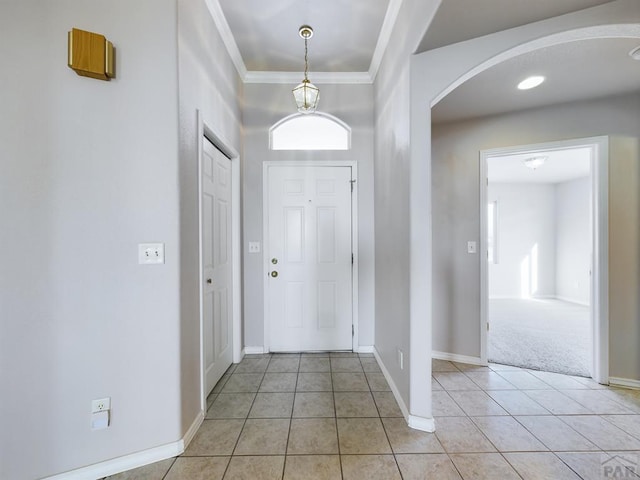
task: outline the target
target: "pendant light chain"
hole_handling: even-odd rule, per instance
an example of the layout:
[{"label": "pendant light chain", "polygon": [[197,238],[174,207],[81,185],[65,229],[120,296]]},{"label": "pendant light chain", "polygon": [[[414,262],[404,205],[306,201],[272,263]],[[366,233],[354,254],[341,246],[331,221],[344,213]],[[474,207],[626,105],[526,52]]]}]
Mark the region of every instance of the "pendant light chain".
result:
[{"label": "pendant light chain", "polygon": [[319,98],[319,89],[309,81],[308,76],[309,69],[308,62],[308,39],[313,36],[313,31],[311,27],[307,25],[302,25],[299,29],[299,34],[304,40],[305,49],[304,54],[304,78],[302,82],[294,88],[292,92],[299,112],[302,113],[312,113],[316,110]]},{"label": "pendant light chain", "polygon": [[308,38],[305,36],[304,40],[305,44],[305,54],[304,58],[305,64],[305,68],[304,75],[305,81],[308,81]]}]

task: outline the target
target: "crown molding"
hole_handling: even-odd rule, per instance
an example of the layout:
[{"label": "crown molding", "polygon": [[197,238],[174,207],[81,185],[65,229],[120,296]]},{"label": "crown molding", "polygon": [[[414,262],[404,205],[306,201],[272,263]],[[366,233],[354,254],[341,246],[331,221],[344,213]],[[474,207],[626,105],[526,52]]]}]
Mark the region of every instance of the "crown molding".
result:
[{"label": "crown molding", "polygon": [[214,21],[234,65],[241,79],[247,76],[247,69],[245,65],[228,23],[220,5],[218,0],[205,0],[205,3]]},{"label": "crown molding", "polygon": [[390,0],[381,29],[376,46],[374,51],[369,69],[369,73],[372,83],[374,82],[376,77],[384,55],[388,45],[402,5],[403,0]]},{"label": "crown molding", "polygon": [[[370,84],[374,82],[383,57],[387,47],[401,7],[403,0],[390,0],[381,29],[368,72],[317,72],[309,74],[315,84]],[[232,61],[243,83],[265,83],[269,84],[300,83],[300,72],[286,72],[248,71],[243,60],[232,32],[221,8],[218,0],[205,0],[206,5],[216,25]]]},{"label": "crown molding", "polygon": [[[368,72],[308,72],[309,79],[315,84],[372,84],[373,81]],[[248,71],[244,77],[243,82],[249,84],[255,83],[276,84],[292,84],[296,85],[302,81],[302,72],[260,71]]]}]

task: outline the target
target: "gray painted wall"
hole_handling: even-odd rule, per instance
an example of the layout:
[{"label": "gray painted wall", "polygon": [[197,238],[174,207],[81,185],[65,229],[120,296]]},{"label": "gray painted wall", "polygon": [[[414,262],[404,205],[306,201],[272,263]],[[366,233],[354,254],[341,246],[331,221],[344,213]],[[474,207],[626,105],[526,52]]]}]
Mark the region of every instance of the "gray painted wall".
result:
[{"label": "gray painted wall", "polygon": [[374,291],[373,196],[373,87],[369,85],[341,85],[319,84],[321,92],[319,111],[336,116],[352,128],[352,148],[348,151],[269,151],[269,128],[283,118],[297,112],[291,92],[294,85],[278,84],[245,84],[242,115],[243,125],[243,274],[244,346],[261,348],[264,344],[263,259],[264,251],[258,254],[248,252],[248,243],[253,240],[263,244],[263,161],[306,161],[313,160],[358,161],[358,196],[359,308],[359,345],[372,346],[374,341]]},{"label": "gray painted wall", "polygon": [[[637,293],[640,286],[640,215],[639,179],[640,107],[640,93],[553,106],[463,122],[433,126],[433,172],[434,256],[434,350],[476,357],[480,356],[480,257],[454,254],[448,245],[461,245],[472,239],[479,240],[479,150],[602,135],[610,135],[609,183],[610,273],[610,376],[640,380],[640,349],[637,342],[640,337],[640,307]],[[438,281],[438,274],[444,269],[452,269],[445,281]],[[446,305],[458,305],[456,316],[448,315]],[[449,215],[453,221],[443,224],[434,220]]]},{"label": "gray painted wall", "polygon": [[[178,142],[176,0],[116,0],[42,2],[38,0],[3,1],[0,19],[0,57],[3,61],[0,97],[0,217],[2,221],[0,236],[0,360],[0,478],[18,480],[40,478],[173,442],[181,438],[180,405],[179,191],[176,179]],[[66,66],[67,31],[74,27],[102,33],[116,45],[116,79],[106,82],[78,76]],[[112,398],[112,426],[102,431],[90,431],[91,400],[108,396]],[[138,266],[137,245],[142,242],[165,242],[166,265]]]},{"label": "gray painted wall", "polygon": [[[410,183],[411,177],[410,154],[410,60],[439,3],[435,1],[404,0],[375,82],[375,164],[374,168],[375,196],[375,269],[376,273],[375,294],[376,302],[375,347],[406,405],[410,405],[410,300],[410,238],[411,234],[410,213]],[[404,370],[400,369],[397,353],[398,348],[404,351]],[[430,346],[428,339],[424,338],[424,351],[428,352]],[[430,412],[430,405],[422,405],[426,410]]]},{"label": "gray painted wall", "polygon": [[180,292],[181,320],[180,324],[181,406],[181,430],[184,434],[195,419],[200,409],[200,379],[199,267],[198,192],[198,152],[197,147],[199,143],[196,110],[200,111],[204,123],[231,148],[239,152],[241,145],[241,119],[240,107],[241,83],[211,16],[202,0],[178,0],[179,99],[179,161],[178,178],[180,193]]}]

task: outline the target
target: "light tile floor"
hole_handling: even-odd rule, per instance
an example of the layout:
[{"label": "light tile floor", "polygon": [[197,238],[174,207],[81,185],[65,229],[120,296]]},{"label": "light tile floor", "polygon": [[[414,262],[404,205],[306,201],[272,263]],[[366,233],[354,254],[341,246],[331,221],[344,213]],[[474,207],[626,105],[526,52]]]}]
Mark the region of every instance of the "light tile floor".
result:
[{"label": "light tile floor", "polygon": [[565,479],[640,478],[640,449],[640,391],[606,388],[588,379],[498,365],[483,367],[433,360],[433,410],[436,423],[435,435],[409,429],[374,357],[369,354],[333,353],[247,356],[240,364],[232,366],[208,397],[208,411],[204,423],[183,455],[114,476],[109,480],[248,480],[417,479],[535,479],[546,480]]}]

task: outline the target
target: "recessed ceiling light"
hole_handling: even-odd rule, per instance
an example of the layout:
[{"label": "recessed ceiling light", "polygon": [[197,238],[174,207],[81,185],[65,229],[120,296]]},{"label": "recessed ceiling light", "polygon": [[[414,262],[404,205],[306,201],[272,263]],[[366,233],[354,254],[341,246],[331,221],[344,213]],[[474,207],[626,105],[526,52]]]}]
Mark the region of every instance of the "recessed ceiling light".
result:
[{"label": "recessed ceiling light", "polygon": [[629,54],[632,58],[636,60],[640,60],[640,45],[629,52]]},{"label": "recessed ceiling light", "polygon": [[521,90],[526,90],[534,88],[538,86],[544,82],[545,78],[544,76],[530,76],[522,81],[518,84],[517,88]]}]

